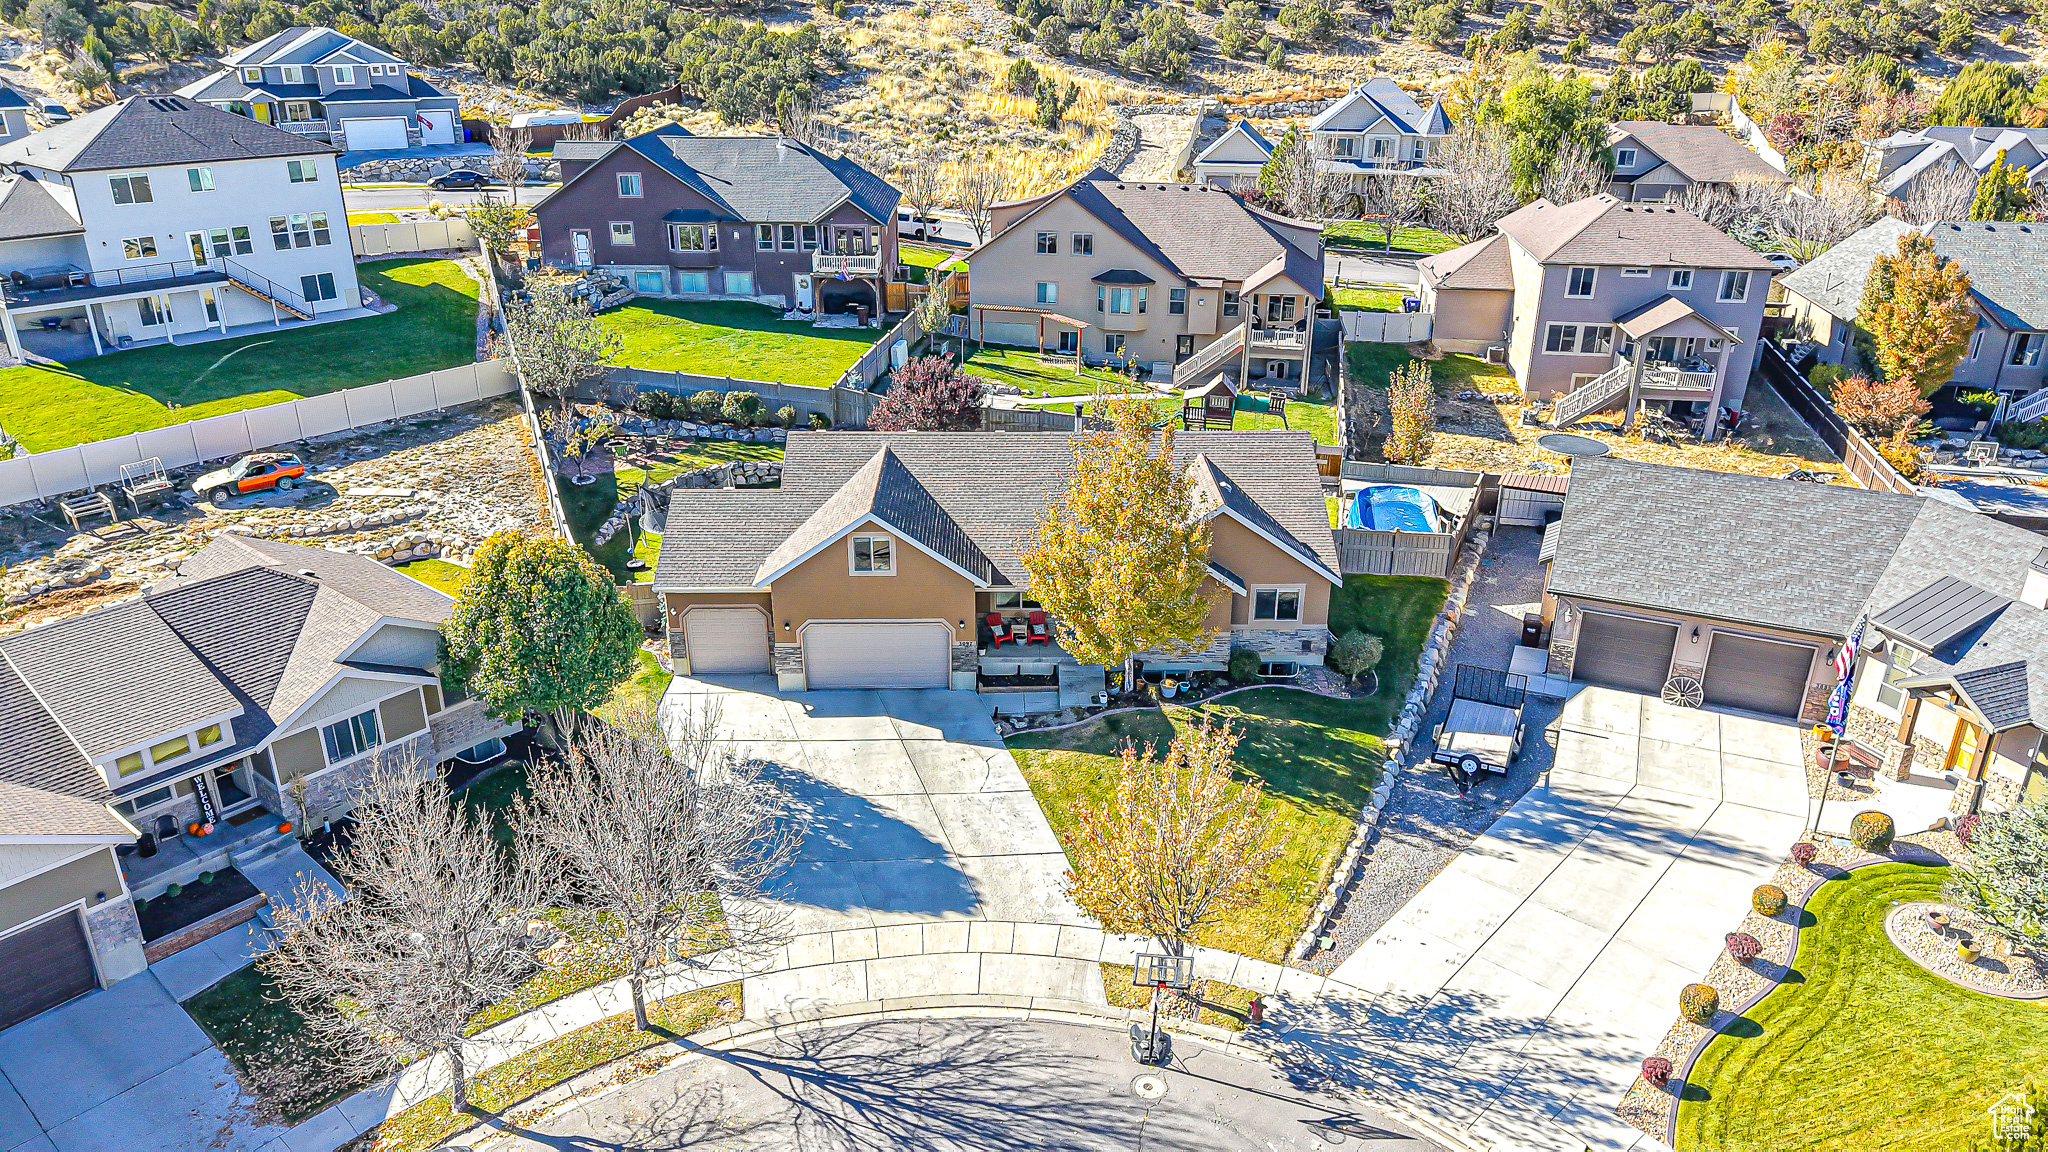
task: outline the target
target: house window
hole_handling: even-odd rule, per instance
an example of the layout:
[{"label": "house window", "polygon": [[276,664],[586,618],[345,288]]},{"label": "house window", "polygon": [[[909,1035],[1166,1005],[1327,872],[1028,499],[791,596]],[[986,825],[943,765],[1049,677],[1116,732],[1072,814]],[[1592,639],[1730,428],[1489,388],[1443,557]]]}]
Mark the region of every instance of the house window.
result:
[{"label": "house window", "polygon": [[262,69],[257,67],[242,68],[242,80],[248,84],[262,83]]},{"label": "house window", "polygon": [[1169,288],[1169,315],[1186,315],[1186,288]]},{"label": "house window", "polygon": [[309,216],[305,214],[295,214],[269,218],[274,249],[280,251],[311,246],[314,240]]},{"label": "house window", "polygon": [[1972,361],[1976,360],[1981,350],[1983,331],[1980,320],[1980,326],[1972,332],[1967,352],[1965,358]]},{"label": "house window", "polygon": [[874,537],[856,536],[851,539],[851,571],[855,574],[893,574],[892,540],[887,537]]},{"label": "house window", "polygon": [[1110,287],[1098,286],[1098,312],[1106,311],[1111,314],[1125,315],[1131,313],[1133,304],[1133,294],[1131,289],[1126,287]]},{"label": "house window", "polygon": [[1058,250],[1057,245],[1057,233],[1051,232],[1036,232],[1037,254],[1056,254]]},{"label": "house window", "polygon": [[656,271],[639,271],[634,274],[635,291],[644,295],[664,295],[665,279],[663,273]]},{"label": "house window", "polygon": [[162,765],[191,754],[193,750],[191,739],[188,735],[181,734],[175,737],[159,742],[149,748],[149,757],[152,765]]},{"label": "house window", "polygon": [[1193,335],[1185,334],[1176,335],[1176,357],[1185,358],[1193,355],[1195,350],[1195,340]]},{"label": "house window", "polygon": [[1581,333],[1581,354],[1608,354],[1612,348],[1614,328],[1610,325],[1585,325]]},{"label": "house window", "polygon": [[1240,296],[1237,291],[1229,290],[1222,291],[1221,315],[1227,317],[1237,317],[1240,313]]},{"label": "house window", "polygon": [[1570,354],[1607,354],[1612,348],[1614,328],[1610,325],[1584,325],[1552,323],[1547,326],[1544,347],[1545,353]]},{"label": "house window", "polygon": [[328,216],[324,213],[311,213],[309,219],[309,224],[312,235],[312,241],[315,246],[325,246],[331,244],[331,237],[328,226]]},{"label": "house window", "polygon": [[1058,333],[1058,351],[1063,354],[1072,355],[1078,351],[1078,332],[1071,330],[1065,330]]},{"label": "house window", "polygon": [[1717,299],[1721,302],[1742,302],[1746,300],[1750,277],[1749,270],[1725,270],[1721,275]]},{"label": "house window", "polygon": [[372,708],[321,729],[328,762],[336,765],[370,750],[381,742],[377,712]]},{"label": "house window", "polygon": [[209,192],[215,190],[214,179],[210,167],[196,167],[187,169],[189,189],[193,192]]},{"label": "house window", "polygon": [[1057,304],[1057,282],[1036,282],[1036,302],[1042,304]]},{"label": "house window", "polygon": [[784,251],[796,251],[798,247],[797,230],[794,224],[784,224],[779,227],[780,248]]},{"label": "house window", "polygon": [[1301,590],[1297,588],[1254,588],[1253,593],[1253,616],[1255,620],[1290,622],[1299,621]]},{"label": "house window", "polygon": [[808,252],[815,252],[819,250],[819,231],[817,225],[807,224],[802,226],[802,250]]},{"label": "house window", "polygon": [[760,223],[757,227],[757,250],[772,251],[774,247],[774,232],[773,225]]},{"label": "house window", "polygon": [[1149,289],[1145,287],[1140,287],[1136,289],[1137,313],[1141,315],[1146,314],[1147,310],[1148,296]]},{"label": "house window", "polygon": [[144,175],[115,177],[110,180],[113,200],[117,205],[152,203],[153,199],[148,176]]},{"label": "house window", "polygon": [[1375,160],[1389,159],[1395,155],[1397,142],[1393,139],[1381,137],[1373,137],[1371,141],[1371,157]]},{"label": "house window", "polygon": [[288,182],[293,183],[314,182],[318,180],[318,171],[315,161],[309,160],[291,160],[287,161]]},{"label": "house window", "polygon": [[[118,803],[115,807],[125,815],[132,817],[140,813],[168,803],[175,799],[176,794],[172,785],[166,785],[140,794],[128,800]],[[134,757],[139,761],[140,757],[137,753]]]},{"label": "house window", "polygon": [[1106,356],[1114,358],[1121,357],[1125,350],[1125,335],[1117,333],[1110,333],[1104,335],[1104,352]]},{"label": "house window", "polygon": [[1637,267],[1635,268],[1626,268],[1622,269],[1620,274],[1624,277],[1649,277],[1651,269],[1647,267]]},{"label": "house window", "polygon": [[2010,365],[2031,367],[2039,365],[2043,341],[2048,339],[2048,334],[2034,332],[2022,333],[2015,339],[2010,360]]},{"label": "house window", "polygon": [[1277,323],[1291,323],[1295,318],[1296,298],[1292,296],[1267,296],[1266,300],[1267,306],[1267,321]]},{"label": "house window", "polygon": [[124,258],[131,260],[156,257],[157,249],[153,236],[144,236],[124,239],[122,243]]},{"label": "house window", "polygon": [[1635,165],[1637,158],[1637,150],[1630,148],[1616,149],[1615,158],[1617,168],[1629,168]]},{"label": "house window", "polygon": [[1419,162],[1425,159],[1427,146],[1424,140],[1416,139],[1412,143],[1411,159]]},{"label": "house window", "polygon": [[281,67],[281,79],[283,84],[299,84],[304,82],[301,67],[294,65],[286,65]]},{"label": "house window", "polygon": [[709,294],[709,274],[703,271],[691,272],[677,272],[678,292],[685,294]]},{"label": "house window", "polygon": [[141,771],[146,766],[142,752],[132,752],[118,758],[116,762],[117,774],[126,775]]},{"label": "house window", "polygon": [[223,258],[232,255],[247,255],[253,251],[253,240],[251,230],[245,226],[238,226],[228,229],[211,229],[207,236],[214,256]]},{"label": "house window", "polygon": [[610,222],[610,237],[611,243],[617,246],[630,246],[634,244],[634,226],[632,222],[616,222]]},{"label": "house window", "polygon": [[335,299],[337,292],[333,273],[321,273],[313,275],[301,276],[302,294],[307,301],[322,301]]},{"label": "house window", "polygon": [[1297,664],[1290,662],[1262,662],[1260,666],[1260,676],[1264,678],[1287,679],[1291,678],[1297,673]]},{"label": "house window", "polygon": [[223,726],[218,723],[201,728],[194,734],[199,747],[204,748],[209,747],[220,742],[223,737]]},{"label": "house window", "polygon": [[1593,296],[1597,277],[1597,267],[1571,267],[1568,271],[1566,296],[1577,298],[1589,298]]},{"label": "house window", "polygon": [[640,173],[620,173],[617,179],[619,196],[625,198],[640,198],[642,194],[642,179]]},{"label": "house window", "polygon": [[1688,291],[1692,288],[1693,274],[1692,269],[1672,269],[1669,276],[1668,288],[1673,291]]},{"label": "house window", "polygon": [[152,327],[164,325],[172,319],[166,297],[146,297],[137,301],[140,322],[143,326]]},{"label": "house window", "polygon": [[699,251],[716,250],[716,228],[712,226],[676,224],[672,223],[667,226],[670,250],[675,251]]},{"label": "house window", "polygon": [[1357,156],[1357,142],[1355,138],[1347,137],[1337,137],[1332,140],[1332,156],[1336,158],[1353,158]]},{"label": "house window", "polygon": [[218,324],[220,320],[218,301],[215,291],[211,288],[203,288],[200,293],[202,304],[209,324]]},{"label": "house window", "polygon": [[1092,233],[1074,233],[1072,237],[1072,254],[1079,256],[1092,256],[1093,248],[1092,239]]},{"label": "house window", "polygon": [[336,66],[333,71],[334,82],[339,85],[352,85],[354,81],[354,70],[352,66]]},{"label": "house window", "polygon": [[1885,660],[1884,677],[1876,692],[1876,700],[1883,706],[1896,710],[1902,705],[1907,692],[1899,683],[1910,674],[1916,653],[1902,644],[1891,644]]},{"label": "house window", "polygon": [[1570,377],[1568,390],[1573,392],[1597,379],[1599,374],[1595,373],[1573,373]]},{"label": "house window", "polygon": [[726,271],[723,275],[725,292],[730,295],[751,296],[755,294],[755,281],[753,272]]}]

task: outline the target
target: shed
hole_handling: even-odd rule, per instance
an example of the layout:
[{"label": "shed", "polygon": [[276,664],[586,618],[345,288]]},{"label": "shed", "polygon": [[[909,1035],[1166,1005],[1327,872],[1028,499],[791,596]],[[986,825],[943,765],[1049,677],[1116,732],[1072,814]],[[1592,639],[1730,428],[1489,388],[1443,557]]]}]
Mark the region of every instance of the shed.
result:
[{"label": "shed", "polygon": [[1509,474],[1501,478],[1496,519],[1497,524],[1541,527],[1556,520],[1561,514],[1569,479],[1567,474]]}]

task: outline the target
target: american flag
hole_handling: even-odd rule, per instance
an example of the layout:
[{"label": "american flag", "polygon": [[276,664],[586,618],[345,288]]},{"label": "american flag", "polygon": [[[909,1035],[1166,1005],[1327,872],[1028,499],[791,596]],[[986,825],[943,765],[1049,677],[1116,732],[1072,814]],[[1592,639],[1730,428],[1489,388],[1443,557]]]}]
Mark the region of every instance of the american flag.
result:
[{"label": "american flag", "polygon": [[1837,651],[1834,666],[1837,676],[1837,684],[1830,700],[1827,724],[1839,737],[1844,731],[1847,707],[1853,691],[1854,666],[1866,622],[1860,618],[1847,640]]}]

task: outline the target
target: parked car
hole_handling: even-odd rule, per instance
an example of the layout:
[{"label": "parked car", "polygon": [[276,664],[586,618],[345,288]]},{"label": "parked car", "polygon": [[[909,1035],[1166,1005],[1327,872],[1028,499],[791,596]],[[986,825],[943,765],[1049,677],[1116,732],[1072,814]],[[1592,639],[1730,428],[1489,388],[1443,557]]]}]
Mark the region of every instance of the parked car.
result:
[{"label": "parked car", "polygon": [[488,185],[489,179],[485,174],[469,169],[456,169],[430,179],[428,183],[429,187],[438,190],[474,188],[482,188]]},{"label": "parked car", "polygon": [[37,108],[44,119],[53,124],[68,121],[73,117],[61,102],[53,99],[44,99],[37,102]]},{"label": "parked car", "polygon": [[192,483],[191,490],[220,504],[236,495],[252,493],[274,488],[287,491],[295,487],[306,474],[306,466],[296,455],[285,453],[255,453],[243,457],[228,467],[204,474]]},{"label": "parked car", "polygon": [[1436,747],[1431,757],[1435,762],[1455,766],[1469,777],[1485,770],[1504,774],[1518,757],[1523,739],[1522,709],[1526,698],[1526,677],[1494,669],[1461,664],[1456,669],[1451,705],[1447,716],[1431,733]]},{"label": "parked car", "polygon": [[1789,273],[1800,267],[1800,261],[1789,254],[1781,252],[1764,253],[1766,259],[1777,267],[1778,273]]},{"label": "parked car", "polygon": [[899,211],[899,234],[911,235],[918,240],[925,240],[931,234],[936,232],[942,221],[935,217],[917,216],[909,211]]}]

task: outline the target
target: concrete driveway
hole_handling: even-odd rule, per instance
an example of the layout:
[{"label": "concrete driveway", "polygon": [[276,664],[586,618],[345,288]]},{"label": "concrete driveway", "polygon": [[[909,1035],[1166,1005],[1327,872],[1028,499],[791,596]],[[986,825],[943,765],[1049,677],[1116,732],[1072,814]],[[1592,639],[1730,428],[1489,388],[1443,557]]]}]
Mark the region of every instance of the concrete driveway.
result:
[{"label": "concrete driveway", "polygon": [[1677,1015],[1678,990],[1706,972],[1746,912],[1751,888],[1768,879],[1806,823],[1807,803],[1797,730],[1789,723],[1671,706],[1633,694],[1589,687],[1567,701],[1556,730],[1555,765],[1547,776],[1336,970],[1335,977],[1376,993],[1366,1000],[1331,999],[1289,1010],[1273,1048],[1303,1076],[1393,1097],[1472,1146],[1520,1152],[1632,1148],[1643,1137],[1612,1114],[1614,1108]]},{"label": "concrete driveway", "polygon": [[661,705],[670,720],[692,709],[718,708],[721,729],[735,746],[766,762],[810,816],[811,828],[794,865],[771,895],[793,911],[795,933],[945,920],[990,919],[1073,924],[1091,924],[1063,893],[1062,874],[1068,865],[1059,844],[977,694],[934,690],[779,692],[770,677],[676,678]]}]

